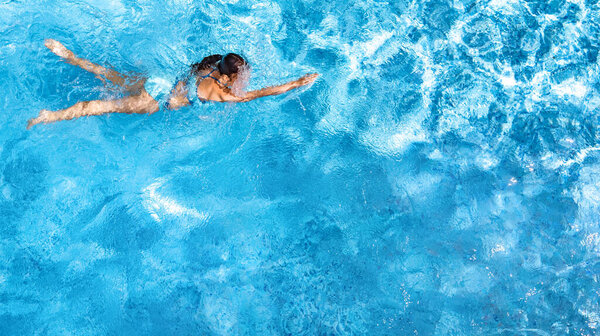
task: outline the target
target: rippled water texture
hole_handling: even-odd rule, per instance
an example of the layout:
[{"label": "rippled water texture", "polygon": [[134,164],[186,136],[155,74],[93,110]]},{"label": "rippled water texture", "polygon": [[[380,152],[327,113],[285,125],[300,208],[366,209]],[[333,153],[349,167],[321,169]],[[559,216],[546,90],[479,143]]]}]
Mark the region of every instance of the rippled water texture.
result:
[{"label": "rippled water texture", "polygon": [[[600,4],[597,0],[387,1],[262,1],[0,0],[0,335],[592,335],[600,333],[600,87],[599,70]],[[44,38],[56,38],[81,56],[129,73],[177,75],[209,53],[240,52],[253,64],[252,89],[292,79],[310,71],[323,74],[311,88],[239,105],[207,104],[149,115],[106,115],[25,129],[26,121],[43,108],[61,109],[79,100],[116,97],[120,93],[89,74],[60,61],[43,46]]]}]

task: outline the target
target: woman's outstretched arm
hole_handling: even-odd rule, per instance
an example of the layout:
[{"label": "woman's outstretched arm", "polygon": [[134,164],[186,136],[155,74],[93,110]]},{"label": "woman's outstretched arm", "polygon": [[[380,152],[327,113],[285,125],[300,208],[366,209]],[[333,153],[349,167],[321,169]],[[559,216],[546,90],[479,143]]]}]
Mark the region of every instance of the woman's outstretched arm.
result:
[{"label": "woman's outstretched arm", "polygon": [[291,90],[297,88],[310,84],[320,75],[314,72],[313,74],[308,74],[298,79],[281,85],[268,87],[258,90],[247,92],[244,97],[235,97],[231,101],[245,102],[253,100],[262,97],[281,94]]}]

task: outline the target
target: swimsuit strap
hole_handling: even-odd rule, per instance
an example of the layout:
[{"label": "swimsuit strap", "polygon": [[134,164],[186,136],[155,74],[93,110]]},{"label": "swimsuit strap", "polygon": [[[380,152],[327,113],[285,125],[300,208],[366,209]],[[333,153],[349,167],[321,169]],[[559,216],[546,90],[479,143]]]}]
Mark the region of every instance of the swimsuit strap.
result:
[{"label": "swimsuit strap", "polygon": [[213,69],[209,74],[199,77],[202,79],[210,78],[214,80],[220,84],[224,87],[229,88],[229,87],[224,84],[218,79],[213,76],[212,77],[212,73],[218,69],[214,68]]},{"label": "swimsuit strap", "polygon": [[[203,99],[199,99],[196,92],[196,86],[192,84],[196,82],[194,81],[188,81],[187,86],[188,84],[188,100],[192,106],[193,104],[194,106],[194,101],[198,100],[203,103],[207,102]],[[211,78],[224,87],[230,89],[229,87],[222,83],[219,79],[218,79],[211,75],[214,71],[218,70],[217,68],[213,68],[211,72],[206,75],[200,76],[198,77],[201,79]]]},{"label": "swimsuit strap", "polygon": [[206,78],[215,78],[211,76],[213,72],[217,70],[216,68],[213,68],[211,72],[206,75],[202,76],[199,77],[203,79]]}]

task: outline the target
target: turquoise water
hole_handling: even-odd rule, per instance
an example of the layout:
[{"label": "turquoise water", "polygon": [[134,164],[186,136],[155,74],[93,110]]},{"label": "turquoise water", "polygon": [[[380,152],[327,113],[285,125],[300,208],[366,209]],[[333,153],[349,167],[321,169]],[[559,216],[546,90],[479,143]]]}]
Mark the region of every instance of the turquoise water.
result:
[{"label": "turquoise water", "polygon": [[[594,335],[600,333],[600,86],[599,71],[600,5],[597,0],[507,1],[243,1],[109,1],[4,1],[0,1],[0,316],[0,335]],[[241,52],[253,66],[252,89],[293,79],[311,71],[322,74],[313,87],[244,104],[206,104],[149,115],[108,115],[39,126],[27,132],[25,123],[42,109],[62,109],[80,100],[119,97],[118,89],[103,86],[94,76],[60,61],[42,45],[45,38],[55,38],[81,56],[127,73],[177,75],[209,53]]]}]

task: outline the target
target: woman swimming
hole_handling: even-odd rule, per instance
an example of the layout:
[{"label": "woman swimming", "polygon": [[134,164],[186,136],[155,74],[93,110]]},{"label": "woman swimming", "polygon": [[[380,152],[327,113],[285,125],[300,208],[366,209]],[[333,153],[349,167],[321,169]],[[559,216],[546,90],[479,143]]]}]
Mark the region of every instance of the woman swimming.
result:
[{"label": "woman swimming", "polygon": [[245,102],[261,97],[281,94],[295,88],[310,84],[317,78],[319,74],[308,74],[298,79],[279,86],[274,86],[248,92],[244,91],[249,75],[249,66],[245,60],[237,54],[217,55],[208,56],[198,63],[192,65],[189,74],[172,88],[173,83],[161,78],[139,78],[128,76],[78,57],[59,42],[48,38],[44,43],[53,53],[61,57],[68,63],[79,67],[113,83],[124,88],[127,96],[123,98],[114,100],[98,100],[79,102],[68,108],[56,111],[42,110],[37,118],[29,119],[27,129],[37,124],[68,120],[84,116],[99,115],[110,113],[153,113],[158,111],[162,105],[169,109],[174,110],[191,104],[196,98],[202,101],[229,102]]}]

